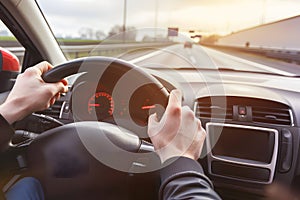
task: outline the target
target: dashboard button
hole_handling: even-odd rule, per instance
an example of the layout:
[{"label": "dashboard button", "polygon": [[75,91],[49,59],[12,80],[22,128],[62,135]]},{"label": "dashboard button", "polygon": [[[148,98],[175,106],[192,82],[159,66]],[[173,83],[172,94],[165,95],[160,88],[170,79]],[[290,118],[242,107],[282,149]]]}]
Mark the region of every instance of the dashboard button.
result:
[{"label": "dashboard button", "polygon": [[240,106],[239,105],[238,110],[239,115],[247,115],[247,110],[245,106]]}]

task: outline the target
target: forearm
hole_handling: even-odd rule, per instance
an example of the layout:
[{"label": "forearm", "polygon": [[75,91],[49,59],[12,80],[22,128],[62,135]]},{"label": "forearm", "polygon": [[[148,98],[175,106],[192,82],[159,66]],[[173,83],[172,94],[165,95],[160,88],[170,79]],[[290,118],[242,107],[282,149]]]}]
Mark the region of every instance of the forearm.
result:
[{"label": "forearm", "polygon": [[195,161],[188,158],[183,158],[181,157],[176,160],[161,170],[161,174],[162,184],[160,190],[159,197],[164,200],[169,199],[221,199],[213,189],[213,186],[209,179],[204,175],[202,168],[199,163]]}]

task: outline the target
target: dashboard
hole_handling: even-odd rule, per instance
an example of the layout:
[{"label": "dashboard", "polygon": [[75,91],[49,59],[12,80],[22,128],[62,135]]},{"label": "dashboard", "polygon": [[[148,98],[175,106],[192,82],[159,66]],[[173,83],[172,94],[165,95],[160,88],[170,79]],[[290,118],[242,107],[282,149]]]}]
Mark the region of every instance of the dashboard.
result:
[{"label": "dashboard", "polygon": [[[210,71],[203,71],[199,77],[189,70],[185,71],[163,70],[148,71],[162,83],[169,92],[176,87],[183,91],[183,104],[188,106],[194,110],[196,115],[201,121],[207,132],[206,142],[199,162],[201,163],[206,173],[214,183],[216,189],[223,198],[236,199],[244,197],[254,198],[261,197],[265,194],[264,187],[274,182],[282,182],[286,184],[292,184],[300,180],[300,171],[298,158],[300,138],[299,119],[298,114],[300,110],[299,96],[299,89],[293,86],[299,84],[298,78],[280,77],[274,75],[256,74],[254,83],[251,77],[251,73],[239,72],[227,72],[217,73]],[[148,117],[157,103],[164,104],[166,102],[158,102],[161,97],[155,95],[156,93],[149,84],[138,86],[134,84],[137,77],[126,79],[126,84],[121,83],[122,87],[118,89],[122,75],[113,70],[109,70],[97,81],[93,80],[92,76],[87,74],[78,75],[69,93],[55,104],[60,105],[59,112],[56,118],[65,123],[73,121],[102,121],[120,125],[132,131],[142,138],[147,138],[146,130]],[[174,80],[175,73],[189,81]],[[285,82],[284,86],[279,82]],[[241,193],[240,197],[237,191]]]},{"label": "dashboard", "polygon": [[[236,199],[248,197],[249,199],[265,196],[265,187],[269,184],[276,182],[287,184],[295,184],[299,179],[299,162],[298,158],[299,152],[299,120],[298,116],[299,110],[299,90],[292,87],[292,84],[299,84],[297,78],[291,78],[268,75],[255,75],[256,80],[252,81],[250,73],[240,73],[230,74],[224,73],[220,75],[222,81],[218,83],[211,81],[205,85],[201,84],[196,84],[193,89],[197,91],[195,95],[194,108],[196,115],[201,121],[207,132],[206,145],[204,149],[201,162],[204,167],[206,172],[223,198]],[[208,73],[208,75],[219,77]]]}]

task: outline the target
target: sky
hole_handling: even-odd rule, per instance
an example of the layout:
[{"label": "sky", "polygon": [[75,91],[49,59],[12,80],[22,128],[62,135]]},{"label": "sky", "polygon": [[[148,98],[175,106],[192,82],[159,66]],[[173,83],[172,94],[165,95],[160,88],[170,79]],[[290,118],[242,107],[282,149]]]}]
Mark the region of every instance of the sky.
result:
[{"label": "sky", "polygon": [[[127,4],[126,15],[126,25],[136,27],[137,29],[158,27],[156,28],[178,27],[180,31],[196,30],[202,33],[213,34],[211,33],[222,34],[227,34],[239,30],[290,17],[300,15],[300,0],[126,0]],[[94,30],[100,30],[107,34],[114,25],[122,25],[124,20],[124,4],[125,0],[37,0],[46,16],[53,30],[56,35],[69,36],[75,37],[79,34],[79,30],[83,28],[91,28]]]}]

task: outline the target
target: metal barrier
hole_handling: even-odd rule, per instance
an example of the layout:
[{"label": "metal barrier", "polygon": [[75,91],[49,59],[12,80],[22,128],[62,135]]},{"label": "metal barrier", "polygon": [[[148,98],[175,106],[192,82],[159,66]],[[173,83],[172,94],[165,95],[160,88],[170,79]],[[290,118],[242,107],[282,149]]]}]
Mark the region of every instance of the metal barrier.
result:
[{"label": "metal barrier", "polygon": [[217,49],[229,49],[238,51],[243,52],[248,52],[262,55],[268,57],[282,60],[290,62],[295,62],[300,63],[300,49],[287,49],[272,47],[251,47],[233,46],[213,45],[209,45],[205,44],[205,46],[211,47]]},{"label": "metal barrier", "polygon": [[[125,52],[131,50],[140,50],[148,48],[157,48],[167,46],[174,44],[173,42],[161,42],[159,43],[136,43],[114,44],[110,44],[88,45],[74,45],[70,46],[64,45],[60,46],[62,50],[68,58],[77,58],[82,56],[95,55],[108,55],[116,53],[120,53]],[[23,47],[6,47],[6,49],[10,51],[16,55],[20,60],[23,60],[23,58],[25,50]]]}]

